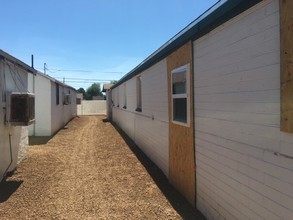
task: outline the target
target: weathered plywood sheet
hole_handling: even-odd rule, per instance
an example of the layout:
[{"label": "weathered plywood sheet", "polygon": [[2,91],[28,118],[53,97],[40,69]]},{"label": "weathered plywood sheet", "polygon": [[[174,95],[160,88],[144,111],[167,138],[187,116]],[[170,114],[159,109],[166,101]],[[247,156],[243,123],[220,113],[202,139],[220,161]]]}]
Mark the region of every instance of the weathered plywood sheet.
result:
[{"label": "weathered plywood sheet", "polygon": [[293,40],[292,42],[293,36],[293,1],[284,0],[280,0],[280,14],[281,36],[281,130],[287,132],[293,132]]},{"label": "weathered plywood sheet", "polygon": [[167,57],[168,88],[169,94],[169,138],[169,178],[171,183],[177,190],[183,194],[192,205],[195,205],[195,165],[194,152],[195,148],[194,146],[193,127],[194,123],[193,116],[193,104],[190,104],[190,123],[189,127],[179,125],[172,123],[171,108],[171,71],[176,68],[184,65],[189,63],[191,68],[190,73],[190,102],[192,103],[193,98],[192,91],[193,86],[192,79],[192,44],[193,43],[189,42],[177,50]]}]

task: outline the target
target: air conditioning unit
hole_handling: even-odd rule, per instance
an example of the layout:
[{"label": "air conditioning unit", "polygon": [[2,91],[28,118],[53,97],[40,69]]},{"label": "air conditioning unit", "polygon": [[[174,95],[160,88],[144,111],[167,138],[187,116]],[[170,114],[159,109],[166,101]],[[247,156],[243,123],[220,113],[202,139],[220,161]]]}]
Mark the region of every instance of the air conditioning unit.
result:
[{"label": "air conditioning unit", "polygon": [[64,97],[63,103],[64,105],[68,105],[71,104],[71,95],[69,94],[65,94]]},{"label": "air conditioning unit", "polygon": [[14,92],[10,94],[9,114],[10,112],[9,120],[10,124],[16,126],[26,126],[32,124],[35,120],[35,95],[31,93],[23,92]]}]

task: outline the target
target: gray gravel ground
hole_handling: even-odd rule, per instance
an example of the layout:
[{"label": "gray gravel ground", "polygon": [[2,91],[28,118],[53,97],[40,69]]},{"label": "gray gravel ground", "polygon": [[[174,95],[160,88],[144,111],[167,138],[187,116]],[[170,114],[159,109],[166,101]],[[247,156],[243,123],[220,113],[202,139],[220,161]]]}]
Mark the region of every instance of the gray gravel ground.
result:
[{"label": "gray gravel ground", "polygon": [[201,214],[193,208],[169,185],[167,180],[160,170],[149,160],[143,154],[124,133],[100,116],[85,116],[76,118],[69,123],[67,129],[63,129],[46,144],[31,146],[29,150],[29,156],[18,167],[12,176],[7,178],[0,186],[0,219],[72,219],[177,219],[204,219]]}]

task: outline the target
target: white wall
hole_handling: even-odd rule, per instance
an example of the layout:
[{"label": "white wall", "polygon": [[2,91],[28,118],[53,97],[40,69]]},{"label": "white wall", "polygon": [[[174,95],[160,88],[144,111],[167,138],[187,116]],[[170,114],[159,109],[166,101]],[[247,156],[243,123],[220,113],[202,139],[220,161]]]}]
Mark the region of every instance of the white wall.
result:
[{"label": "white wall", "polygon": [[142,86],[142,102],[143,114],[154,117],[157,120],[162,121],[167,123],[169,122],[168,113],[168,91],[167,68],[167,64],[165,59],[164,59],[147,70],[143,72],[141,76]]},{"label": "white wall", "polygon": [[80,115],[106,115],[106,100],[81,100],[81,104],[79,105],[77,105],[77,114]]},{"label": "white wall", "polygon": [[[59,87],[59,105],[56,104],[56,83],[52,81],[51,82],[51,135],[55,134],[55,133],[67,124],[71,119],[77,115],[76,98],[76,91],[68,87],[66,87],[60,84]],[[70,91],[71,97],[71,104],[67,105],[63,105],[64,98],[64,94],[69,94],[69,90]]]},{"label": "white wall", "polygon": [[35,122],[29,126],[29,135],[32,136],[51,136],[51,85],[51,81],[47,78],[39,74],[38,74],[33,77],[29,77],[29,84],[30,92],[34,93],[35,95]]},{"label": "white wall", "polygon": [[119,90],[118,95],[118,96],[120,108],[123,108],[125,103],[124,95],[125,93],[124,86],[126,83],[123,84],[118,87],[118,92]]},{"label": "white wall", "polygon": [[[3,60],[0,60],[0,119],[1,117],[0,126],[0,182],[3,177],[4,172],[8,167],[11,161],[10,156],[10,145],[12,152],[12,163],[8,171],[14,170],[18,162],[25,157],[28,148],[27,133],[27,127],[23,127],[19,126],[15,127],[11,126],[10,127],[8,123],[4,123],[5,115],[8,121],[8,116],[5,109],[9,107],[8,104],[8,96],[10,92],[27,92],[27,81],[28,73],[25,71],[8,62],[3,62]],[[5,97],[7,93],[7,99]],[[21,152],[19,155],[19,151]]]},{"label": "white wall", "polygon": [[[168,150],[169,140],[168,107],[167,67],[166,60],[164,59],[140,74],[141,75],[142,89],[142,112],[136,112],[137,105],[136,92],[136,76],[126,82],[127,108],[123,110],[124,100],[124,84],[121,85],[112,90],[112,94],[114,105],[112,114],[113,120],[116,123],[129,135],[146,155],[168,176],[169,148]],[[119,107],[116,106],[119,101]]]},{"label": "white wall", "polygon": [[194,83],[195,97],[195,121],[197,208],[209,219],[292,219],[293,213],[293,160],[279,155],[278,153],[293,157],[293,135],[280,132],[280,85],[279,8],[277,0],[264,0],[256,6],[221,26],[200,39],[194,42],[194,63],[195,79]]}]

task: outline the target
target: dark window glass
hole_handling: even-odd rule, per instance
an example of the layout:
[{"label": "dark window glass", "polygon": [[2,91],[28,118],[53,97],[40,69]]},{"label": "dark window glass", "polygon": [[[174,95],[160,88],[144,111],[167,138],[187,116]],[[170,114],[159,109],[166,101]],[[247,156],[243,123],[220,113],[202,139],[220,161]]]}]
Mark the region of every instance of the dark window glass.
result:
[{"label": "dark window glass", "polygon": [[59,105],[59,86],[60,85],[56,84],[56,105]]},{"label": "dark window glass", "polygon": [[30,105],[29,109],[30,109],[29,115],[29,119],[31,120],[35,119],[35,98],[33,97],[29,97],[29,107]]},{"label": "dark window glass", "polygon": [[139,76],[137,79],[137,94],[136,92],[137,96],[137,107],[136,111],[140,111],[141,113],[142,107],[142,99],[141,84],[141,79]]},{"label": "dark window glass", "polygon": [[184,123],[187,123],[187,99],[185,98],[177,98],[173,99],[173,120],[176,121]]}]

